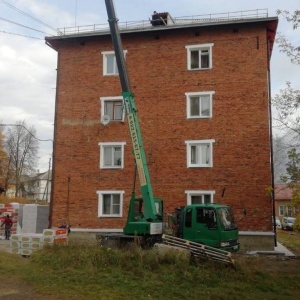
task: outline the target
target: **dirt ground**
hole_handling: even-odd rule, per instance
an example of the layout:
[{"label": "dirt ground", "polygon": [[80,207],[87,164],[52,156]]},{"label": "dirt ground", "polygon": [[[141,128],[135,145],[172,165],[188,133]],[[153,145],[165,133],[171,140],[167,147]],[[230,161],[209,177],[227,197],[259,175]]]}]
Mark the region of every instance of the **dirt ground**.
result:
[{"label": "dirt ground", "polygon": [[[249,257],[249,255],[241,254],[235,254],[234,258],[235,262],[241,266],[245,265],[249,266],[249,259],[255,260],[252,266],[259,267],[263,271],[280,274],[286,273],[292,276],[300,276],[300,257],[299,255],[294,258],[291,258],[283,256],[266,255],[254,256]],[[1,265],[0,268],[0,300],[28,300],[26,299],[34,300],[54,300],[58,298],[50,295],[40,294],[34,290],[34,288],[21,280],[20,279],[12,278],[7,274],[3,274],[1,271]],[[9,251],[9,241],[0,240],[0,256],[2,251]],[[31,258],[24,258],[25,261],[26,259],[29,264]]]},{"label": "dirt ground", "polygon": [[[32,290],[33,289],[21,281],[20,280],[16,281],[15,279],[11,279],[3,276],[1,273],[0,278],[0,299],[11,300],[26,300],[24,299],[38,300],[47,299],[43,295],[39,295],[35,292]],[[52,298],[47,298],[50,299],[54,299]]]},{"label": "dirt ground", "polygon": [[281,256],[263,255],[256,256],[252,257],[247,256],[238,254],[235,258],[235,262],[241,266],[246,265],[249,267],[249,265],[253,265],[252,268],[255,269],[260,269],[261,271],[268,272],[275,274],[286,274],[289,276],[300,276],[300,257],[289,258]]},{"label": "dirt ground", "polygon": [[[35,291],[34,291],[33,287],[29,285],[23,281],[12,276],[12,274],[4,274],[2,271],[0,265],[0,300],[54,300],[58,299],[50,295],[41,294]],[[0,239],[0,256],[2,251],[9,252],[9,245],[10,241]],[[24,260],[29,263],[31,258],[24,257]]]}]

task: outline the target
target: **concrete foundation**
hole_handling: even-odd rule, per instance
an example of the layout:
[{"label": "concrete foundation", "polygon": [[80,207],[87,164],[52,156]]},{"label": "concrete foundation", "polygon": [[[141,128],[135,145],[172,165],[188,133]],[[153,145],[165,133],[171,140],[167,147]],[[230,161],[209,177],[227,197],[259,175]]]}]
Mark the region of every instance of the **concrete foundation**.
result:
[{"label": "concrete foundation", "polygon": [[[273,251],[275,246],[274,237],[274,232],[246,232],[241,231],[239,236],[240,248],[240,252],[259,251]],[[99,239],[99,235],[106,233],[102,232],[98,232],[95,230],[89,231],[88,229],[85,231],[79,230],[81,231],[72,230],[71,228],[71,232],[68,237],[70,242],[75,242],[79,244],[91,245],[95,245],[100,243]]]},{"label": "concrete foundation", "polygon": [[242,252],[255,251],[273,251],[275,246],[274,233],[272,232],[239,232],[240,251]]},{"label": "concrete foundation", "polygon": [[69,243],[74,243],[88,245],[94,245],[99,244],[97,239],[96,238],[97,233],[95,232],[76,232],[71,230],[71,232],[68,236],[68,239]]}]

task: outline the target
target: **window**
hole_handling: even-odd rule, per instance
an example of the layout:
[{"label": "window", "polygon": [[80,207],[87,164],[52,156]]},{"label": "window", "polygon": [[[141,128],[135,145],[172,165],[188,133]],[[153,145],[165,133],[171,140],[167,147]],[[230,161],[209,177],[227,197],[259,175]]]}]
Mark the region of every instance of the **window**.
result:
[{"label": "window", "polygon": [[186,141],[187,147],[187,167],[212,167],[213,165],[212,149],[212,145],[215,140],[196,140],[194,141]]},{"label": "window", "polygon": [[[105,76],[114,75],[119,75],[116,61],[115,52],[113,51],[104,51],[102,52],[103,58],[103,75]],[[125,56],[127,52],[125,49],[123,52],[125,58]]]},{"label": "window", "polygon": [[293,211],[291,206],[287,206],[289,207],[286,207],[287,215],[289,218],[290,216],[291,218],[292,214]]},{"label": "window", "polygon": [[124,148],[125,142],[112,143],[108,142],[109,143],[99,143],[100,149],[100,168],[103,169],[107,169],[107,168],[111,169],[113,168],[120,169],[124,167]]},{"label": "window", "polygon": [[210,92],[196,92],[186,93],[187,105],[187,117],[188,119],[197,118],[211,118],[212,116],[212,95],[215,93],[212,91]]},{"label": "window", "polygon": [[206,224],[207,225],[209,229],[216,229],[217,227],[217,222],[215,212],[213,209],[209,208],[197,208],[196,213],[196,219],[197,223],[204,224]]},{"label": "window", "polygon": [[192,227],[192,209],[190,208],[188,209],[187,209],[185,217],[185,227]]},{"label": "window", "polygon": [[225,207],[217,209],[217,211],[221,225],[224,230],[228,230],[237,229],[234,219],[233,213],[232,213],[231,209],[227,207]]},{"label": "window", "polygon": [[104,114],[109,116],[111,121],[116,121],[123,122],[124,120],[125,115],[125,111],[123,108],[123,98],[118,96],[116,97],[100,97],[101,103],[101,118]]},{"label": "window", "polygon": [[279,206],[279,216],[283,216],[284,214],[284,206]]},{"label": "window", "polygon": [[187,49],[187,58],[188,70],[202,70],[211,69],[212,67],[212,47],[215,45],[212,43],[208,44],[192,45],[184,47]]},{"label": "window", "polygon": [[200,204],[213,203],[213,197],[215,193],[215,191],[204,191],[198,190],[200,191],[194,190],[191,191],[189,190],[185,192],[187,195],[187,205],[196,204]]},{"label": "window", "polygon": [[123,196],[124,192],[125,191],[97,191],[98,197],[98,217],[122,217]]}]

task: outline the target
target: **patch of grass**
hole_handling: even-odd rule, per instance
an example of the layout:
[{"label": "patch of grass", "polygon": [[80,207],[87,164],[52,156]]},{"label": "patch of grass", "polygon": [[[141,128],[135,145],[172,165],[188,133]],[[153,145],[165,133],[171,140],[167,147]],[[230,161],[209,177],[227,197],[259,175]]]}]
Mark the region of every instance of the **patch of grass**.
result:
[{"label": "patch of grass", "polygon": [[102,248],[98,246],[70,245],[56,245],[47,247],[28,258],[3,252],[0,256],[0,272],[14,278],[21,278],[29,284],[36,290],[51,298],[60,300],[76,298],[76,300],[87,299],[196,299],[241,299],[245,300],[260,299],[296,299],[300,291],[299,272],[292,276],[288,273],[277,272],[271,273],[265,270],[265,264],[275,264],[277,261],[264,261],[264,258],[243,256],[237,257],[236,269],[218,263],[208,262],[195,265],[191,265],[187,256],[180,252],[173,252],[162,254],[158,254],[157,250],[141,250],[135,247],[129,251]]},{"label": "patch of grass", "polygon": [[277,230],[277,240],[290,250],[295,254],[299,256],[300,256],[300,232],[298,231],[291,231]]},{"label": "patch of grass", "polygon": [[74,245],[55,245],[51,247],[46,247],[33,255],[28,259],[5,253],[5,259],[1,260],[1,272],[13,272],[31,284],[39,291],[62,300],[76,297],[76,300],[85,299],[198,299],[206,299],[294,299],[300,291],[300,284],[299,277],[291,277],[268,273],[260,268],[260,261],[255,258],[247,258],[238,261],[236,269],[220,264],[209,262],[198,265],[191,265],[184,254],[175,252],[161,255],[155,250],[143,251],[137,248],[127,251],[101,248],[96,246]]}]

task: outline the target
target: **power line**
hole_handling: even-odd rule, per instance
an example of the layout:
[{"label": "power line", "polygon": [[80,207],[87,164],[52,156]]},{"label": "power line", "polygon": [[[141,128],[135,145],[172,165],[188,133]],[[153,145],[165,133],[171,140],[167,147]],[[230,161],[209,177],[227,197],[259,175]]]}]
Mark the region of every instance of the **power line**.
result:
[{"label": "power line", "polygon": [[19,36],[29,38],[41,40],[44,40],[44,38],[33,37],[31,36],[19,34],[11,32],[5,31],[0,31],[2,33],[3,33]]},{"label": "power line", "polygon": [[39,141],[44,142],[50,141],[53,142],[53,141],[54,140],[50,139],[45,140],[39,139],[32,134],[24,125],[18,124],[0,124],[0,126],[6,126],[4,127],[11,126],[15,126],[24,128],[32,137]]},{"label": "power line", "polygon": [[56,29],[42,21],[25,12],[20,9],[19,9],[13,5],[3,0],[0,0],[3,4],[5,4],[11,8],[24,15],[36,21],[41,24],[42,24],[51,29],[55,31],[57,31],[57,29]]},{"label": "power line", "polygon": [[42,33],[48,35],[49,35],[49,34],[39,30],[33,28],[28,26],[23,25],[7,19],[0,17],[0,21],[1,20],[17,25],[31,30]]}]

